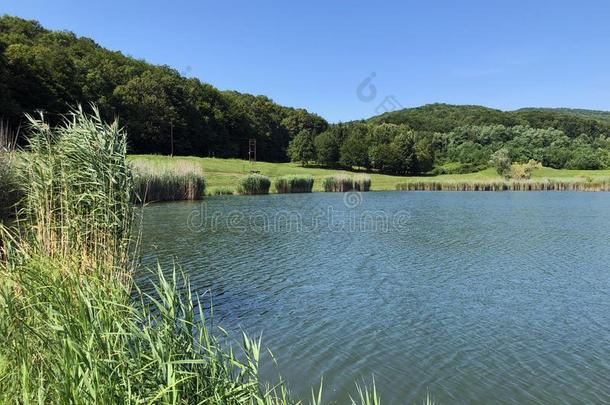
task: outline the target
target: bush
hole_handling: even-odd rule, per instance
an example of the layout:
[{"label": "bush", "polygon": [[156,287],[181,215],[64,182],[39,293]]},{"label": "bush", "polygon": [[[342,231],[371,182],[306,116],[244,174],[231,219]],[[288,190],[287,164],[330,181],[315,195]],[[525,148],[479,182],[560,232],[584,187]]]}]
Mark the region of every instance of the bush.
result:
[{"label": "bush", "polygon": [[263,194],[268,194],[270,188],[271,182],[269,178],[265,176],[258,174],[251,174],[246,177],[240,179],[237,187],[237,193],[240,194],[250,195]]},{"label": "bush", "polygon": [[308,193],[312,191],[314,180],[313,176],[305,176],[290,175],[286,176],[278,177],[275,181],[275,188],[278,193]]},{"label": "bush", "polygon": [[334,175],[323,178],[322,183],[325,192],[345,192],[353,190],[354,186],[353,178],[345,175]]},{"label": "bush", "polygon": [[523,180],[530,179],[531,175],[534,170],[542,168],[542,164],[532,159],[528,163],[522,164],[515,163],[511,165],[511,172],[510,177],[519,180]]}]

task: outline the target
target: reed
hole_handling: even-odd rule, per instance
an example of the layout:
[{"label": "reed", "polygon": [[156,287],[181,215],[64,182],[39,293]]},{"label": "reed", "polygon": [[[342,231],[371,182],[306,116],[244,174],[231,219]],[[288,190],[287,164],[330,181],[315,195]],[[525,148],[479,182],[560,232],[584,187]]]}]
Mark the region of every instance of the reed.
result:
[{"label": "reed", "polygon": [[322,181],[323,188],[325,192],[346,192],[350,191],[354,189],[354,182],[351,176],[344,175],[339,174],[325,177]]},{"label": "reed", "polygon": [[604,178],[592,179],[588,178],[566,179],[545,179],[539,180],[499,180],[477,181],[415,181],[398,184],[395,189],[406,191],[578,191],[605,192],[610,191],[610,178]]},{"label": "reed", "polygon": [[314,178],[311,176],[288,175],[276,178],[275,183],[275,188],[277,193],[308,193],[312,192],[314,182]]},{"label": "reed", "polygon": [[17,204],[22,195],[20,189],[19,182],[16,176],[16,167],[17,161],[16,142],[18,131],[12,131],[8,122],[4,120],[0,120],[0,220],[5,219],[13,215],[17,208]]},{"label": "reed", "polygon": [[237,193],[240,194],[250,195],[263,194],[268,194],[271,185],[271,181],[268,177],[258,174],[254,173],[240,179],[237,186]]},{"label": "reed", "polygon": [[175,164],[161,165],[156,164],[143,160],[137,160],[130,163],[134,174],[134,200],[137,202],[154,202],[188,200],[199,200],[204,197],[206,184],[202,168],[198,165],[187,161],[179,160]]},{"label": "reed", "polygon": [[354,177],[354,189],[357,191],[366,192],[370,190],[371,183],[371,179],[370,176],[366,175],[358,175]]}]

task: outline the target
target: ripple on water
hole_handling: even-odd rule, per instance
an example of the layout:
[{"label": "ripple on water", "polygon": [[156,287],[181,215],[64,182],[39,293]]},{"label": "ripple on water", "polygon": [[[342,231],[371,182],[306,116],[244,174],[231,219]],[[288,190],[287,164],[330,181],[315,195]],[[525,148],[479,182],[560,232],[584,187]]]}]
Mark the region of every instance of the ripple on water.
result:
[{"label": "ripple on water", "polygon": [[[279,361],[279,371],[269,361],[263,367],[263,373],[270,378],[280,372],[292,385],[293,392],[304,397],[324,374],[327,399],[341,403],[354,393],[354,381],[374,377],[385,403],[419,403],[429,389],[439,403],[610,403],[610,270],[610,193],[438,193],[366,193],[360,206],[350,210],[344,206],[342,194],[282,195],[238,198],[223,197],[204,200],[206,211],[225,218],[238,211],[243,217],[295,213],[307,224],[332,209],[334,227],[323,221],[315,230],[290,231],[276,227],[237,230],[221,221],[216,230],[189,229],[187,219],[193,210],[201,210],[202,205],[187,203],[153,205],[146,207],[142,247],[143,263],[153,266],[158,260],[166,271],[174,262],[184,269],[198,293],[208,291],[215,308],[216,321],[235,334],[242,329],[254,334],[263,333],[263,340]],[[409,211],[408,221],[399,228],[349,226],[351,220],[373,212],[388,216]],[[137,281],[146,288],[146,276]]]}]

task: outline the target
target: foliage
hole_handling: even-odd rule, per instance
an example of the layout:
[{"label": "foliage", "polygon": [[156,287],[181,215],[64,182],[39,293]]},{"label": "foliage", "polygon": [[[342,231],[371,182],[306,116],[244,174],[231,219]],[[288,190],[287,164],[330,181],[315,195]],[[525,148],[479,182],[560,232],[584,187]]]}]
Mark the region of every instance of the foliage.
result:
[{"label": "foliage", "polygon": [[302,166],[316,159],[316,153],[313,134],[307,130],[301,130],[290,142],[288,148],[288,154],[292,162],[300,162]]},{"label": "foliage", "polygon": [[534,160],[531,160],[524,164],[514,163],[511,166],[511,170],[510,177],[517,180],[521,180],[530,179],[532,172],[537,169],[541,169],[542,167],[541,163]]},{"label": "foliage", "polygon": [[220,186],[219,187],[215,187],[210,189],[207,191],[207,195],[215,196],[222,195],[231,195],[235,194],[235,189],[230,187],[226,187]]},{"label": "foliage", "polygon": [[257,194],[268,194],[271,183],[270,179],[268,177],[254,173],[240,179],[237,188],[237,193],[240,194],[254,195]]},{"label": "foliage", "polygon": [[314,182],[314,178],[311,176],[306,176],[290,175],[288,176],[284,176],[278,177],[275,181],[275,186],[277,193],[300,193],[311,192],[313,187]]},{"label": "foliage", "polygon": [[67,106],[84,100],[98,104],[102,118],[110,119],[119,114],[129,134],[129,147],[132,152],[170,154],[173,148],[174,154],[227,157],[246,157],[249,138],[257,139],[257,159],[269,161],[287,161],[286,151],[287,143],[303,129],[316,134],[325,131],[328,125],[325,120],[304,110],[284,107],[263,96],[255,96],[228,91],[223,92],[194,78],[187,78],[167,66],[157,66],[103,48],[90,39],[77,36],[70,32],[45,30],[38,22],[3,15],[0,19],[0,111],[17,126],[25,114],[41,109],[47,111],[47,118],[53,125],[62,119],[57,115],[67,112]]},{"label": "foliage", "polygon": [[509,154],[508,150],[503,148],[504,149],[500,149],[492,154],[490,160],[490,164],[496,171],[500,175],[506,178],[510,177],[511,169],[511,165],[512,163]]}]

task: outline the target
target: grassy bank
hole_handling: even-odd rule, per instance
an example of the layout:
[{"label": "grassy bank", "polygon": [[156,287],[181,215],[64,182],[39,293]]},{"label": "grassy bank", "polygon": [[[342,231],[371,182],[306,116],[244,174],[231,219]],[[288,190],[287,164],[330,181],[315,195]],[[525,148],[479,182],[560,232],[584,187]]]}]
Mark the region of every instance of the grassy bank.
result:
[{"label": "grassy bank", "polygon": [[[497,174],[494,169],[487,169],[474,173],[464,174],[429,176],[414,176],[410,177],[386,175],[375,173],[367,174],[371,181],[370,190],[375,191],[404,189],[415,190],[437,189],[440,187],[446,189],[459,189],[458,184],[479,184],[484,186],[490,183],[505,183],[504,179]],[[162,166],[166,165],[181,164],[180,162],[188,162],[199,167],[203,170],[206,180],[206,184],[211,188],[235,189],[240,179],[250,173],[250,166],[247,161],[235,159],[224,159],[189,157],[172,157],[145,155],[131,155],[129,161],[144,161],[149,164]],[[310,175],[314,178],[313,191],[324,191],[324,178],[330,176],[338,176],[342,175],[357,178],[356,174],[350,171],[319,168],[315,167],[303,167],[294,163],[278,163],[258,162],[254,167],[263,175],[268,176],[273,183],[278,177],[290,175],[306,176]],[[550,182],[559,183],[598,184],[610,181],[610,170],[560,170],[544,167],[533,171],[529,184],[541,184]]]}]

